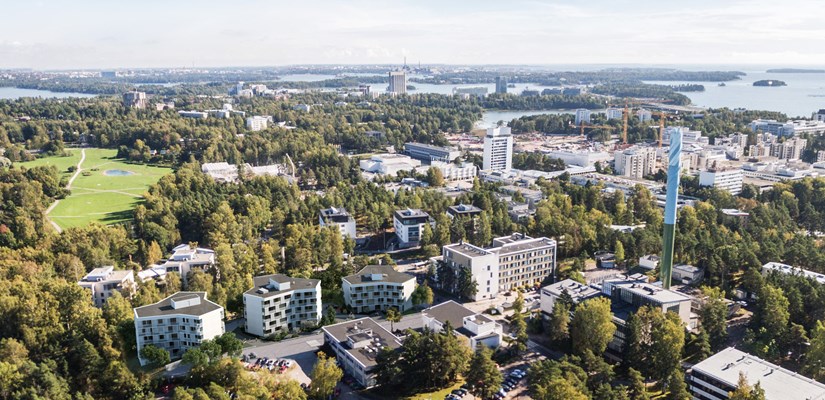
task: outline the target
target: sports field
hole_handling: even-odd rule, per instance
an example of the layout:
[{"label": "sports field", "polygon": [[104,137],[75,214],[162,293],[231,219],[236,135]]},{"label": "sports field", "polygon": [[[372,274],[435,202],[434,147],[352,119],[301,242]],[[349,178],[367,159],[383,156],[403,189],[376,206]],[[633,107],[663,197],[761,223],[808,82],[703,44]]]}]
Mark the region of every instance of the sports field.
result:
[{"label": "sports field", "polygon": [[124,160],[115,158],[117,151],[112,149],[98,149],[88,148],[83,150],[79,149],[71,149],[72,155],[68,157],[52,157],[40,159],[22,164],[27,166],[54,165],[67,177],[74,175],[68,172],[68,168],[81,160],[81,154],[85,151],[85,158],[80,167],[81,171],[71,184],[71,195],[60,201],[48,214],[49,218],[61,228],[65,228],[85,225],[93,221],[98,221],[105,224],[119,222],[131,218],[132,210],[142,199],[142,195],[150,185],[158,181],[162,176],[171,172],[170,168],[125,163]]}]

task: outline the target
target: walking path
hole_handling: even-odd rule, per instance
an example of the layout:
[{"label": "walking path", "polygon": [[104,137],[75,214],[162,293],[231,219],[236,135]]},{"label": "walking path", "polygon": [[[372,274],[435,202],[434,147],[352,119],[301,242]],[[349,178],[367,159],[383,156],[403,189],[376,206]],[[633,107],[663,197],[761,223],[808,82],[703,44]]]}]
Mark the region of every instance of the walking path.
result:
[{"label": "walking path", "polygon": [[[82,169],[81,168],[82,163],[85,161],[85,149],[81,149],[81,158],[77,164],[75,172],[66,185],[66,189],[71,189],[71,186],[74,181],[80,174]],[[60,200],[57,199],[48,207],[45,213],[47,215],[57,206]],[[49,220],[52,225],[58,233],[62,232],[62,228],[52,220]]]}]

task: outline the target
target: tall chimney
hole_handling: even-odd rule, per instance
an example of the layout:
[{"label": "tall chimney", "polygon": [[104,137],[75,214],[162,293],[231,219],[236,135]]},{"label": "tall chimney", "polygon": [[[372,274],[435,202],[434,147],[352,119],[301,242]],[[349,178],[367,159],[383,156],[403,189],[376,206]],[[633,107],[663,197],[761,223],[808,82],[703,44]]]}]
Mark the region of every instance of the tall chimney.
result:
[{"label": "tall chimney", "polygon": [[664,288],[669,289],[671,285],[674,246],[675,240],[675,227],[677,215],[677,205],[681,166],[681,162],[680,158],[682,143],[682,131],[679,129],[674,129],[670,138],[671,142],[668,157],[669,155],[667,174],[667,188],[664,218],[663,247],[663,251],[660,269],[660,279]]}]

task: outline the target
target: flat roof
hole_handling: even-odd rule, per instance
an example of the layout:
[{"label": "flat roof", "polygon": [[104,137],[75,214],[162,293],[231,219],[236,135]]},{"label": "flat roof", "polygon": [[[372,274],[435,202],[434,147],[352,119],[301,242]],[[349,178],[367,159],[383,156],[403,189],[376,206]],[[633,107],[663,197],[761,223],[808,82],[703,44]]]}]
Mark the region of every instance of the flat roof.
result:
[{"label": "flat roof", "polygon": [[504,255],[537,249],[547,247],[556,247],[556,241],[545,237],[540,238],[531,238],[504,244],[503,246],[491,249],[492,250],[500,255]]},{"label": "flat roof", "polygon": [[785,274],[802,275],[808,278],[814,279],[821,284],[825,284],[825,274],[822,274],[785,264],[776,262],[768,262],[762,266],[763,271],[770,270]]},{"label": "flat roof", "polygon": [[476,315],[477,313],[450,299],[449,301],[433,306],[422,311],[422,313],[444,324],[445,322],[449,321],[454,330],[462,327],[464,318]]},{"label": "flat roof", "polygon": [[717,353],[692,367],[693,371],[698,371],[734,387],[737,386],[740,372],[744,373],[750,385],[755,385],[758,381],[765,392],[766,399],[801,400],[812,400],[825,399],[825,385],[816,381],[773,364],[754,356],[731,347]]},{"label": "flat roof", "polygon": [[458,253],[467,257],[474,257],[492,254],[494,253],[477,246],[467,243],[458,243],[444,246],[444,248],[454,252]]},{"label": "flat roof", "polygon": [[691,301],[691,297],[687,295],[650,284],[641,282],[633,283],[628,282],[615,285],[615,286],[641,296],[664,304],[685,301]]},{"label": "flat roof", "polygon": [[455,214],[474,213],[481,213],[483,210],[473,205],[463,204],[456,205],[450,206],[447,209],[451,211]]},{"label": "flat roof", "polygon": [[417,147],[430,150],[450,152],[458,151],[457,149],[451,146],[438,146],[434,145],[415,142],[409,142],[404,144],[405,148],[409,146]]},{"label": "flat roof", "polygon": [[[415,279],[415,277],[411,275],[397,271],[392,266],[386,265],[375,265],[365,267],[357,273],[355,274],[344,277],[343,279],[351,284],[356,284],[376,282],[399,283],[404,283]],[[382,275],[382,280],[372,280],[371,276],[375,274]]]},{"label": "flat roof", "polygon": [[[254,286],[243,294],[247,294],[263,298],[271,297],[301,289],[311,289],[316,287],[320,280],[316,279],[312,279],[292,278],[283,274],[273,274],[269,275],[258,276],[253,278]],[[276,290],[270,286],[270,279],[280,283],[290,282],[290,288],[285,290]],[[267,290],[265,293],[260,293],[259,289],[263,288]]]},{"label": "flat roof", "polygon": [[[136,308],[134,310],[136,317],[149,317],[180,314],[198,316],[203,315],[216,310],[223,309],[220,305],[207,300],[206,292],[178,292],[156,303]],[[171,304],[173,300],[179,301],[195,297],[201,297],[199,304],[187,307],[173,308]]]},{"label": "flat roof", "polygon": [[383,347],[395,349],[401,346],[399,338],[394,335],[375,321],[368,317],[358,319],[322,327],[322,329],[340,343],[348,343],[350,336],[357,341],[363,340],[372,339],[374,344],[368,347],[377,351],[371,351],[367,348],[361,348],[353,349],[343,345],[344,350],[350,354],[358,361],[367,368],[377,365],[375,358]]},{"label": "flat roof", "polygon": [[329,208],[320,210],[321,215],[326,217],[341,216],[348,216],[350,215],[345,208],[341,207],[333,207]]},{"label": "flat roof", "polygon": [[420,209],[406,209],[402,210],[395,210],[394,215],[400,219],[412,218],[416,218],[429,217],[429,214]]},{"label": "flat roof", "polygon": [[571,279],[566,279],[541,288],[542,292],[556,296],[561,295],[566,290],[571,297],[575,300],[580,301],[584,299],[599,295],[601,291],[588,285],[577,282]]}]

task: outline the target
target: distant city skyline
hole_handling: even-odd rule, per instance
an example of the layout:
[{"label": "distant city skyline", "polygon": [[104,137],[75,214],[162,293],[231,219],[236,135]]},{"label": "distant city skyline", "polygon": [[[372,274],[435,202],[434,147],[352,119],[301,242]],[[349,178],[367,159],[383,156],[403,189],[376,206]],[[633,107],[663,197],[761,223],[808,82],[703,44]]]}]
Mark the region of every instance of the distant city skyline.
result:
[{"label": "distant city skyline", "polygon": [[40,69],[265,66],[305,64],[402,64],[405,56],[409,64],[497,64],[562,65],[589,64],[686,65],[693,64],[798,66],[825,65],[825,28],[817,11],[822,3],[812,0],[790,0],[779,3],[767,0],[695,1],[690,4],[665,4],[650,0],[594,0],[589,2],[520,0],[505,2],[490,0],[437,2],[433,1],[379,2],[374,0],[287,2],[244,0],[232,3],[209,0],[194,2],[162,1],[123,2],[42,0],[5,2],[0,20],[0,68],[29,68]]}]

